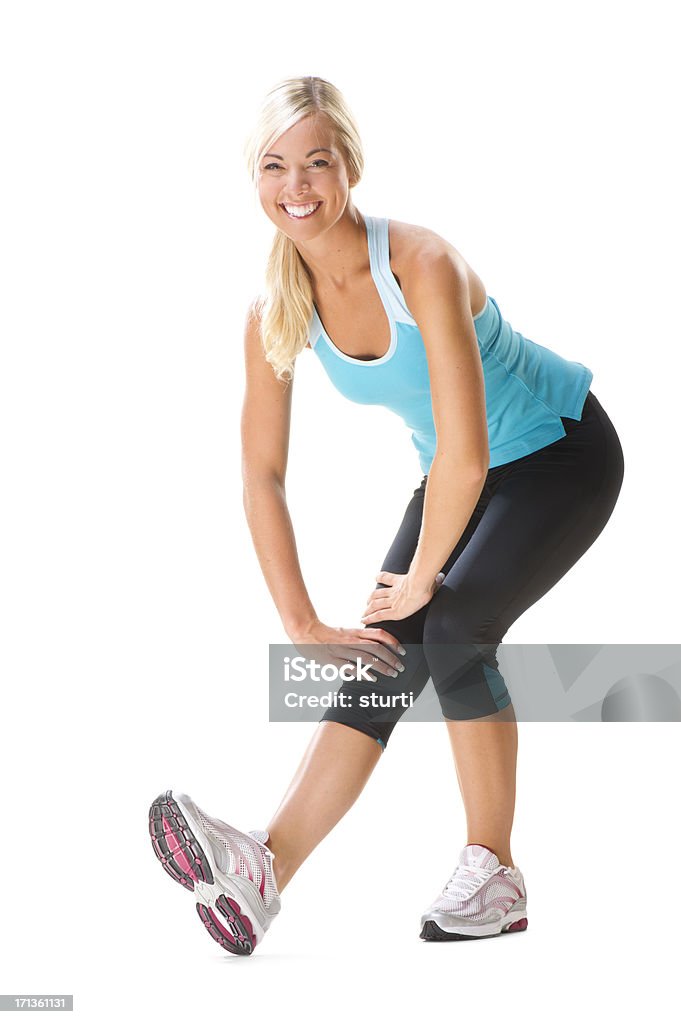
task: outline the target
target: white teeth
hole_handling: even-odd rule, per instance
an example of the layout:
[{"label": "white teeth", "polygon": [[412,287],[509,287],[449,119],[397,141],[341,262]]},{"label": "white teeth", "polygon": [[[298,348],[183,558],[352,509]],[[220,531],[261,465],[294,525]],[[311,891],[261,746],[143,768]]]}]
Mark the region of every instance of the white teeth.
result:
[{"label": "white teeth", "polygon": [[282,204],[289,215],[299,218],[301,218],[309,215],[316,210],[321,203],[319,202],[298,206],[287,206],[286,204]]}]

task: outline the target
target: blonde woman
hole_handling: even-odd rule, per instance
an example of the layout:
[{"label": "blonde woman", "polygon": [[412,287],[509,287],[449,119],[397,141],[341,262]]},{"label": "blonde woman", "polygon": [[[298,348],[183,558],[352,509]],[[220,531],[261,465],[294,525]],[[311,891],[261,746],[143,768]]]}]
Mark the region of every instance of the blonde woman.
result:
[{"label": "blonde woman", "polygon": [[[418,694],[432,677],[448,731],[467,820],[467,841],[451,876],[421,917],[421,939],[438,941],[497,935],[527,927],[527,894],[523,874],[513,861],[510,844],[515,801],[517,727],[511,700],[495,659],[497,646],[512,623],[565,575],[601,533],[613,510],[623,481],[624,459],[615,428],[591,390],[592,370],[524,337],[511,327],[483,282],[453,245],[429,228],[363,214],[350,194],[363,172],[362,147],[355,122],[338,88],[319,77],[281,81],[267,96],[247,151],[248,168],[264,211],[276,229],[265,277],[266,292],[247,311],[245,333],[247,380],[242,420],[244,505],[262,572],[292,644],[318,646],[336,666],[360,657],[374,668],[373,683],[348,679],[340,689],[350,696],[371,691]],[[307,348],[304,358],[316,357],[334,385],[353,402],[381,404],[401,416],[411,432],[423,473],[369,596],[359,628],[341,628],[320,621],[302,578],[285,492],[294,364]],[[281,908],[281,894],[294,874],[357,799],[383,752],[399,715],[349,703],[327,709],[279,806],[265,829],[245,832],[205,813],[189,796],[168,791],[152,802],[149,819],[153,848],[168,874],[193,893],[199,915],[212,937],[229,953],[252,954]]]}]

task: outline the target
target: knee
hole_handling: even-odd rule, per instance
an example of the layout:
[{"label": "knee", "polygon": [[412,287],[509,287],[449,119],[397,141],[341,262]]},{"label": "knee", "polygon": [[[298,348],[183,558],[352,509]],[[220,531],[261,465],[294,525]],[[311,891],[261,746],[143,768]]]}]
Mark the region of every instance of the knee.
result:
[{"label": "knee", "polygon": [[444,716],[449,720],[465,720],[493,715],[510,701],[503,678],[500,674],[496,654],[500,640],[492,635],[494,628],[482,613],[482,606],[463,594],[447,589],[443,585],[432,600],[424,631],[424,651]]},{"label": "knee", "polygon": [[[410,615],[402,619],[387,619],[370,622],[368,628],[384,630],[404,645],[416,645],[421,644],[423,637],[424,623],[428,613],[429,605],[425,605]],[[377,583],[375,590],[387,588],[387,584]]]},{"label": "knee", "polygon": [[428,605],[423,628],[423,643],[429,644],[484,643],[490,640],[490,629],[485,624],[484,617],[472,595],[461,591],[456,591],[443,584]]},{"label": "knee", "polygon": [[395,722],[375,721],[367,716],[361,716],[342,709],[328,709],[319,722],[330,721],[336,722],[363,734],[376,743],[377,747],[381,752],[385,750],[396,723]]}]

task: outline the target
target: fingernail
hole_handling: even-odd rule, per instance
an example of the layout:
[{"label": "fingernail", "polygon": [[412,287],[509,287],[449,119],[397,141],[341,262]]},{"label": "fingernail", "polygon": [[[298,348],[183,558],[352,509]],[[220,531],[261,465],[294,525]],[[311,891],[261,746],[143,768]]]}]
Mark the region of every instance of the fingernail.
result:
[{"label": "fingernail", "polygon": [[406,654],[406,650],[402,647],[400,646],[398,649],[398,650],[401,655],[405,655]]}]

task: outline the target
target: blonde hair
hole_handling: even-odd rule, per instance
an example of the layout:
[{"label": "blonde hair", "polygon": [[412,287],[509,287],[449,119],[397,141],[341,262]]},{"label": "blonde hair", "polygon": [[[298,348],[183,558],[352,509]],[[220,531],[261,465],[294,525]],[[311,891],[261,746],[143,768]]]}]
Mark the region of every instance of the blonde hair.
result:
[{"label": "blonde hair", "polygon": [[[357,125],[341,93],[333,84],[319,77],[306,76],[282,80],[268,92],[261,107],[254,130],[248,140],[244,151],[251,180],[257,190],[260,160],[277,138],[305,117],[316,114],[325,116],[333,132],[336,145],[344,159],[352,188],[358,183],[363,173],[364,161]],[[279,380],[292,380],[295,358],[306,347],[313,306],[313,291],[308,271],[294,243],[285,233],[277,229],[267,263],[264,281],[264,295],[258,297],[252,308],[261,317],[260,330],[266,357]]]}]

